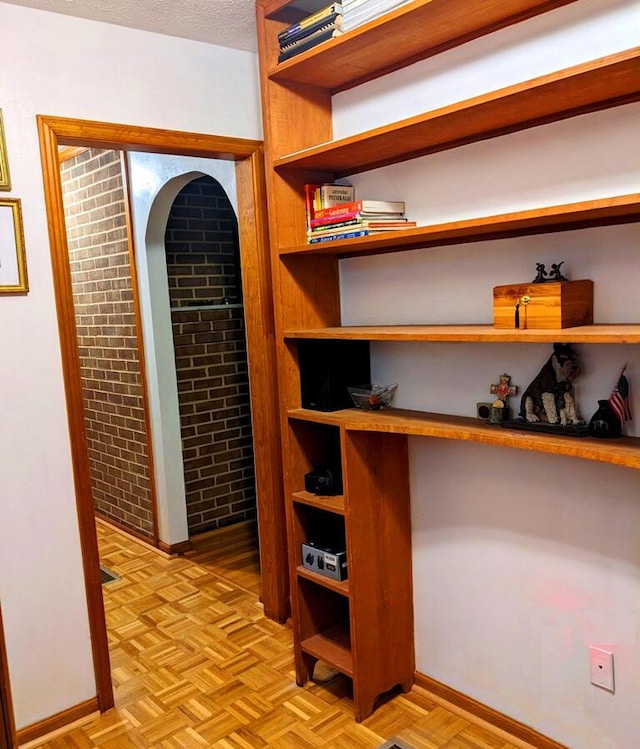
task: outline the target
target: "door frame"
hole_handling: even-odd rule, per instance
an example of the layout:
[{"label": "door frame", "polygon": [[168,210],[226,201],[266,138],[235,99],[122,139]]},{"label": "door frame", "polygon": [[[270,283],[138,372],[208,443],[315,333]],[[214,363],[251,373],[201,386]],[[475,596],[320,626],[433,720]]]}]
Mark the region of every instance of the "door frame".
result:
[{"label": "door frame", "polygon": [[12,749],[17,743],[8,668],[1,607],[0,608],[0,749]]},{"label": "door frame", "polygon": [[289,593],[275,350],[275,336],[269,247],[263,146],[261,141],[84,120],[37,115],[54,284],[81,547],[97,694],[100,710],[105,711],[114,705],[103,596],[100,581],[98,551],[93,509],[86,430],[83,411],[82,386],[59,164],[59,146],[75,146],[193,156],[234,161],[236,166],[238,221],[249,370],[262,586],[262,600],[265,616],[283,623],[289,614]]}]

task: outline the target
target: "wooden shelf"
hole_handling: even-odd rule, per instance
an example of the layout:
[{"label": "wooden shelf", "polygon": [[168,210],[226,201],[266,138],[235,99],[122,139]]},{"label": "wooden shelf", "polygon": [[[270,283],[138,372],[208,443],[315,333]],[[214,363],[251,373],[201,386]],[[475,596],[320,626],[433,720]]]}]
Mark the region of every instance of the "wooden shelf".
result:
[{"label": "wooden shelf", "polygon": [[276,170],[314,170],[340,177],[368,170],[570,117],[631,102],[640,99],[640,76],[638,72],[640,48],[634,48],[460,102],[386,126],[346,138],[302,150],[275,160],[273,165]]},{"label": "wooden shelf", "polygon": [[[640,322],[537,331],[495,330],[492,325],[423,325],[340,327],[340,259],[636,222],[640,220],[640,194],[614,196],[423,226],[359,239],[304,245],[304,185],[349,175],[568,118],[640,100],[640,48],[631,49],[516,84],[338,140],[333,140],[332,95],[575,0],[416,0],[276,66],[279,32],[306,13],[288,0],[256,0],[271,245],[276,256],[272,267],[281,414],[281,439],[287,504],[291,614],[297,684],[303,685],[312,677],[316,659],[329,663],[353,679],[354,711],[357,722],[371,716],[379,696],[397,685],[409,692],[415,672],[408,435],[444,438],[592,460],[640,470],[640,438],[600,440],[501,428],[478,419],[397,409],[378,412],[287,410],[289,404],[300,402],[300,370],[295,339],[328,339],[390,341],[640,344]],[[300,548],[316,510],[334,513],[329,519],[345,525],[350,581],[339,583],[301,567]],[[326,462],[330,430],[317,425],[328,425],[338,434],[345,496],[321,498],[299,490],[301,475]],[[378,534],[375,556],[371,558],[371,538]]]},{"label": "wooden shelf", "polygon": [[344,516],[345,512],[345,499],[343,495],[327,496],[323,496],[315,495],[305,491],[301,491],[293,493],[292,498],[295,503],[303,504],[326,511]]},{"label": "wooden shelf", "polygon": [[377,236],[284,248],[279,251],[281,256],[337,255],[341,257],[349,257],[388,253],[498,239],[636,222],[640,220],[640,193],[629,194],[573,203],[430,225],[396,232],[388,232]]},{"label": "wooden shelf", "polygon": [[304,568],[303,566],[297,566],[296,571],[297,575],[325,588],[344,596],[349,597],[349,580],[338,581],[328,577],[320,575]]},{"label": "wooden shelf", "polygon": [[319,634],[313,636],[302,641],[300,646],[303,651],[316,658],[335,667],[344,674],[353,677],[353,661],[351,652],[349,627],[348,623],[344,623]]},{"label": "wooden shelf", "polygon": [[[434,55],[483,35],[569,3],[576,0],[505,0],[494,2],[485,0],[462,4],[457,0],[423,0],[408,4],[349,32],[338,39],[328,42],[270,69],[268,75],[272,80],[297,82],[326,89],[334,92],[346,89],[417,61]],[[272,16],[285,6],[284,1],[267,4],[265,11]]]},{"label": "wooden shelf", "polygon": [[284,331],[285,338],[294,339],[337,339],[381,341],[462,342],[502,343],[507,342],[530,343],[552,343],[561,341],[567,343],[634,344],[640,343],[640,324],[613,324],[609,325],[592,325],[550,330],[520,330],[496,329],[491,325],[417,325],[336,327],[312,330]]},{"label": "wooden shelf", "polygon": [[640,438],[625,437],[612,440],[601,440],[589,437],[580,438],[509,429],[489,425],[482,421],[474,418],[398,409],[388,409],[380,411],[363,411],[355,408],[332,412],[319,412],[307,409],[293,409],[288,412],[289,418],[342,426],[348,430],[392,433],[468,441],[592,460],[640,470]]}]

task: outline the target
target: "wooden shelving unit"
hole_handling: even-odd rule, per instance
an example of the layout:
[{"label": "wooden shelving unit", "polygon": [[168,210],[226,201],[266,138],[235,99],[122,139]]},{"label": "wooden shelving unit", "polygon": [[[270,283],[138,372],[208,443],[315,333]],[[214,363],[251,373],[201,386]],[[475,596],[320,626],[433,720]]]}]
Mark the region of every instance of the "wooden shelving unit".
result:
[{"label": "wooden shelving unit", "polygon": [[[478,1],[464,6],[457,0],[422,0],[404,6],[346,34],[342,39],[319,46],[291,60],[276,66],[273,60],[267,62],[270,79],[277,81],[302,84],[306,87],[317,87],[334,93],[354,86],[517,22],[575,1],[571,0],[505,0],[501,3]],[[287,2],[265,3],[265,15],[274,17],[287,6]],[[403,40],[401,44],[389,42],[390,37]]]},{"label": "wooden shelving unit", "polygon": [[305,409],[294,409],[289,412],[289,418],[318,422],[340,426],[348,431],[379,432],[477,442],[492,445],[554,454],[604,462],[640,470],[640,439],[626,437],[613,440],[603,440],[586,437],[579,438],[509,429],[491,425],[474,418],[390,408],[380,412],[366,412],[356,409],[349,409],[322,414]]},{"label": "wooden shelving unit", "polygon": [[345,515],[345,500],[344,496],[318,496],[304,491],[294,493],[292,498],[294,503],[304,504],[325,511],[341,515]]},{"label": "wooden shelving unit", "polygon": [[636,193],[575,203],[425,226],[380,236],[282,248],[279,253],[284,256],[336,255],[341,258],[406,251],[411,250],[548,233],[635,222],[640,221],[640,194]]},{"label": "wooden shelving unit", "polygon": [[497,329],[490,325],[428,325],[335,327],[311,330],[298,330],[284,331],[284,337],[288,339],[330,339],[382,341],[428,342],[535,343],[553,343],[560,340],[567,343],[632,344],[640,344],[640,324],[621,324],[619,325],[593,325],[572,327],[561,330],[553,329],[521,330]]},{"label": "wooden shelving unit", "polygon": [[640,62],[640,48],[636,48],[482,95],[386,126],[283,156],[274,161],[274,169],[314,170],[333,173],[337,178],[445,150],[573,116],[639,100],[640,96],[638,69]]},{"label": "wooden shelving unit", "polygon": [[341,595],[348,596],[349,594],[349,584],[348,580],[344,581],[336,581],[330,578],[319,575],[299,565],[296,570],[298,576],[312,581],[316,584],[334,591]]},{"label": "wooden shelving unit", "polygon": [[[303,686],[320,659],[352,678],[356,720],[370,716],[379,695],[394,687],[410,689],[414,674],[411,544],[407,436],[462,440],[573,457],[640,469],[640,439],[581,439],[492,427],[476,419],[393,409],[372,413],[351,409],[327,413],[302,409],[297,344],[304,339],[437,342],[592,343],[640,343],[640,324],[592,325],[562,330],[495,330],[489,325],[341,326],[338,263],[341,258],[379,254],[640,221],[640,194],[608,196],[582,202],[438,224],[356,240],[305,245],[304,183],[321,182],[535,126],[640,99],[640,49],[633,49],[546,75],[341,140],[333,141],[331,95],[504,27],[567,4],[569,0],[415,0],[373,21],[278,65],[278,32],[301,17],[287,0],[258,0],[258,29],[279,376],[296,679]],[[346,582],[333,581],[303,567],[300,547],[320,519],[336,523],[345,536],[349,576]],[[335,458],[337,443],[344,493],[337,497],[316,497],[303,491],[305,473]]]}]

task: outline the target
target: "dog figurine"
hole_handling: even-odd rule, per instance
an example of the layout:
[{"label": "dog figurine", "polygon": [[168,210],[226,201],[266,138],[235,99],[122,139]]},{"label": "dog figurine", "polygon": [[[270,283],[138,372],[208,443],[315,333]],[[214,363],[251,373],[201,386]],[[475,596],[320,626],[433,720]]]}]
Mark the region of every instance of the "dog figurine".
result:
[{"label": "dog figurine", "polygon": [[570,344],[555,343],[554,352],[524,392],[521,400],[520,417],[531,423],[540,422],[565,426],[585,423],[578,413],[575,401],[574,384],[582,372],[575,352]]}]

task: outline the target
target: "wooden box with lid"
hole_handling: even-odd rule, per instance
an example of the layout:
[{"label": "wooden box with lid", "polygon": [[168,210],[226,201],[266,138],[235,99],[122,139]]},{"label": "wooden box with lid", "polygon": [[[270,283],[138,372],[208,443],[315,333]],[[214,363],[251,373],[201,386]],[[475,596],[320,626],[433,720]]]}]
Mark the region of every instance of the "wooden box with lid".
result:
[{"label": "wooden box with lid", "polygon": [[493,294],[494,327],[501,329],[559,329],[592,324],[593,320],[593,283],[590,279],[576,281],[560,281],[505,285],[494,287]]}]

